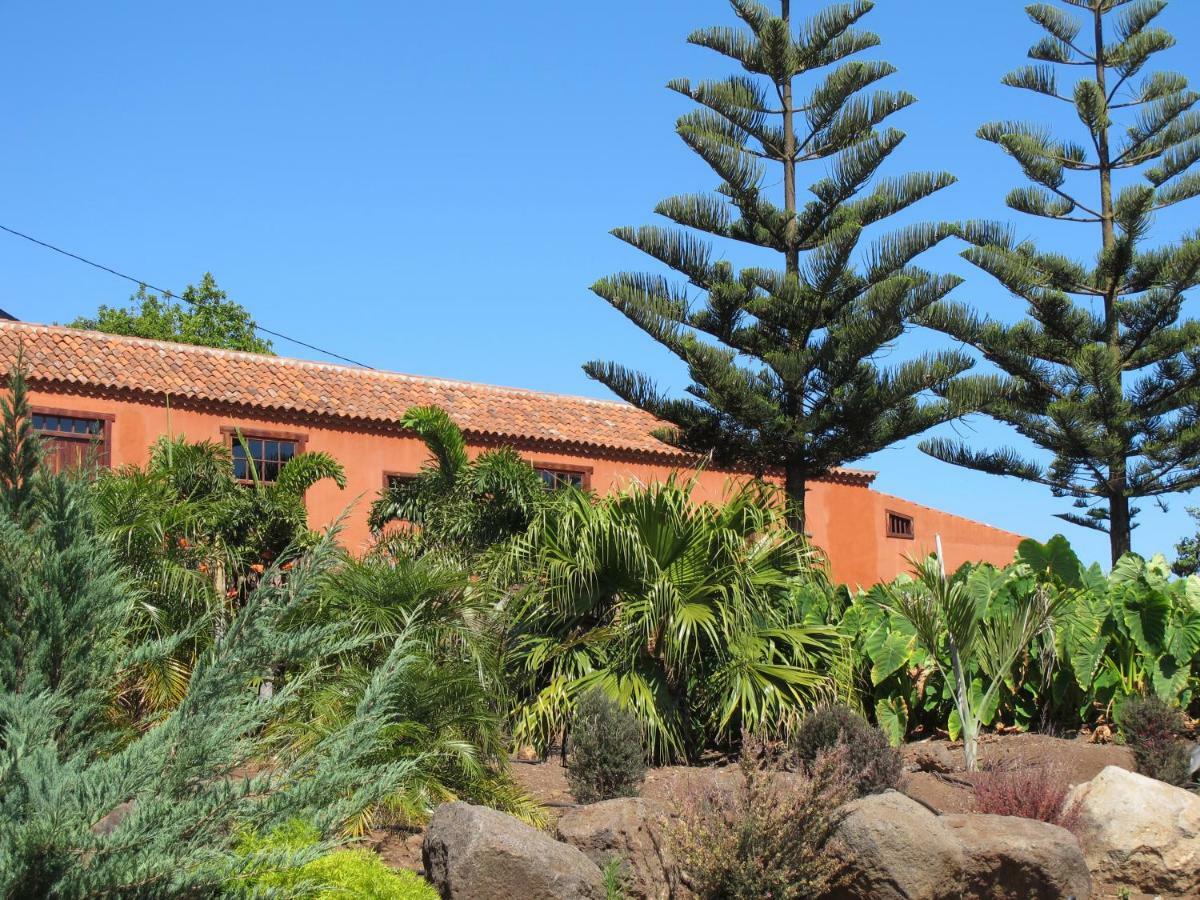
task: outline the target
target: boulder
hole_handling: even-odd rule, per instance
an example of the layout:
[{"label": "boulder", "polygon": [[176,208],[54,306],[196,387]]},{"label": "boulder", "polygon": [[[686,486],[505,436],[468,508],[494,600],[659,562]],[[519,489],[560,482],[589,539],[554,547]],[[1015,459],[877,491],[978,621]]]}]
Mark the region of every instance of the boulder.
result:
[{"label": "boulder", "polygon": [[894,790],[854,800],[844,808],[845,816],[837,829],[851,877],[847,884],[833,892],[832,897],[880,900],[948,900],[961,898],[966,861],[963,846],[957,835],[926,807]]},{"label": "boulder", "polygon": [[575,847],[562,843],[514,818],[487,808],[456,801],[436,808],[425,834],[422,853],[426,876],[447,900],[508,900],[519,897],[523,900],[604,900],[603,876],[599,868]]},{"label": "boulder", "polygon": [[1096,879],[1145,893],[1193,896],[1200,894],[1200,797],[1180,788],[1113,766],[1104,768],[1092,781],[1075,787],[1067,802],[1078,804],[1078,834],[1088,866]]},{"label": "boulder", "polygon": [[833,892],[831,897],[864,900],[948,900],[962,898],[996,898],[1000,900],[1068,898],[1083,900],[1091,896],[1091,879],[1080,847],[1074,836],[1064,829],[1034,820],[988,815],[938,815],[903,794],[890,791],[848,803],[838,833],[850,876],[847,884]]},{"label": "boulder", "polygon": [[667,810],[659,802],[642,798],[620,798],[574,808],[561,816],[557,824],[558,838],[582,851],[594,863],[603,869],[614,856],[622,860],[626,896],[640,900],[668,900],[676,889],[675,867],[668,848],[663,826],[667,818]]},{"label": "boulder", "polygon": [[1063,828],[1037,820],[1005,816],[972,814],[940,816],[941,822],[963,846],[965,858],[964,889],[967,896],[995,898],[999,900],[1056,900],[1060,898],[1088,898],[1092,892],[1091,878],[1080,844],[1074,835]]}]

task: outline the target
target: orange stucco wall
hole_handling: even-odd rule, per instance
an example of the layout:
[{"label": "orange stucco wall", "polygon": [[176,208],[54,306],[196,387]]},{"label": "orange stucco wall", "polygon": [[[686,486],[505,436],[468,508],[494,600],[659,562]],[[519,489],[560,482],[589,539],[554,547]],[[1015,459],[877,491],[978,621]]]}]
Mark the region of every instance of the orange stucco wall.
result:
[{"label": "orange stucco wall", "polygon": [[[327,482],[314,487],[307,498],[312,526],[324,527],[349,508],[342,538],[349,549],[360,550],[368,546],[367,507],[384,483],[385,473],[415,473],[426,461],[426,450],[419,440],[398,430],[356,428],[340,422],[270,416],[214,408],[169,406],[140,397],[124,399],[86,393],[64,393],[33,390],[29,398],[34,408],[113,416],[110,455],[111,465],[144,464],[153,441],[167,433],[193,440],[224,440],[223,427],[304,435],[306,451],[326,451],[344,465],[348,484],[343,492]],[[906,570],[905,555],[923,555],[933,549],[934,535],[940,533],[950,569],[969,559],[1004,564],[1011,560],[1020,536],[852,484],[820,482],[812,485],[807,501],[808,525],[813,541],[829,555],[835,580],[866,587]],[[672,467],[621,454],[581,453],[517,443],[516,447],[530,462],[589,468],[591,488],[603,494],[637,481],[647,483],[668,477]],[[720,501],[733,475],[708,469],[699,475],[694,497],[701,501]],[[886,512],[892,511],[913,517],[915,537],[911,540],[885,537]],[[484,448],[477,444],[470,449],[475,454]]]}]

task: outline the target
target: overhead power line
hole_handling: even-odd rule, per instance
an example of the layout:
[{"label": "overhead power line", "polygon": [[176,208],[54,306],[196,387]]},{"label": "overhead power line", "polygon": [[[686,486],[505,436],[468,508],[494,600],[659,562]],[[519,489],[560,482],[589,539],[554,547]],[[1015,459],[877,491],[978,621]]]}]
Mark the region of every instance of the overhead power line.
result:
[{"label": "overhead power line", "polygon": [[[194,304],[194,301],[163,288],[158,287],[146,280],[134,277],[37,238],[0,224],[0,230],[60,254],[138,285],[147,287],[170,299]],[[373,367],[353,359],[265,327],[252,320],[250,324],[258,332],[295,344],[336,359],[367,369],[373,369]]]}]

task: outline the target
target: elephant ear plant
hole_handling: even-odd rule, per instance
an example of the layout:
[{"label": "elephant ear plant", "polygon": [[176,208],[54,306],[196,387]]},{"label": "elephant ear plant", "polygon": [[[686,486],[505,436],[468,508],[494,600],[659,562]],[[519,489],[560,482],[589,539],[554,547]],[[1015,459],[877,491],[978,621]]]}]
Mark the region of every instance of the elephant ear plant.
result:
[{"label": "elephant ear plant", "polygon": [[[1051,627],[1062,609],[1062,596],[1041,586],[1015,595],[1011,603],[986,615],[989,593],[964,577],[948,578],[938,554],[920,561],[912,560],[913,581],[890,584],[880,596],[880,602],[912,625],[919,642],[925,647],[944,678],[953,685],[955,710],[959,718],[967,771],[978,770],[978,737],[981,723],[997,701],[997,693],[1017,661],[1038,635]],[[977,667],[986,680],[986,687],[973,686],[969,673]]]}]

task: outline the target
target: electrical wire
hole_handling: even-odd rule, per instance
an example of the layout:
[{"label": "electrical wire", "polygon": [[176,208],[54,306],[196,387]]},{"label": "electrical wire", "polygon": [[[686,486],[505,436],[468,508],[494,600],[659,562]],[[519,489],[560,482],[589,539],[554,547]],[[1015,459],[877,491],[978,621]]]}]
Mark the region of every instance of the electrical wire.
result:
[{"label": "electrical wire", "polygon": [[[173,292],[157,286],[143,279],[139,279],[77,254],[4,225],[0,223],[0,230],[128,281],[155,291],[167,298],[190,303],[194,302]],[[325,355],[369,370],[373,367],[353,359],[304,341],[267,328],[252,320],[250,324],[256,331],[306,348]]]}]

